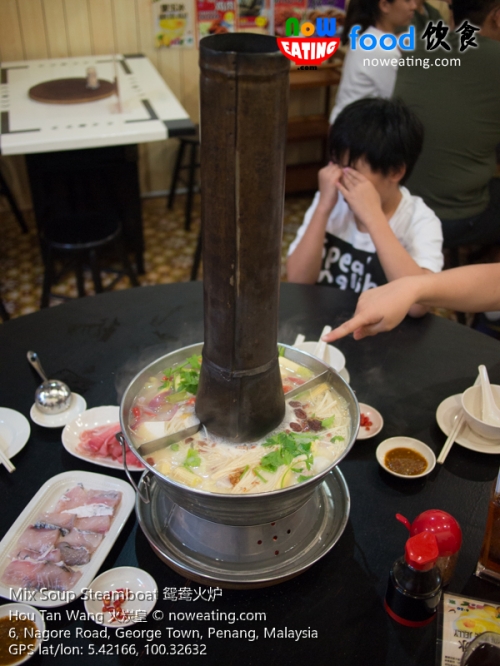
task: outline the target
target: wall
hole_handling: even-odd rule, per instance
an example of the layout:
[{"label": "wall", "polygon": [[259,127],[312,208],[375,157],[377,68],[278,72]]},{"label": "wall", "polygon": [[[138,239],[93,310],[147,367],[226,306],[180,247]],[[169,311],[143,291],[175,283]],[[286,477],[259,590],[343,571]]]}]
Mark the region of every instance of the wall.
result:
[{"label": "wall", "polygon": [[[0,0],[0,60],[5,61],[98,54],[142,52],[148,56],[194,121],[198,123],[198,49],[155,49],[151,0]],[[174,140],[141,145],[141,189],[144,194],[168,189],[176,144]],[[30,206],[29,192],[23,157],[2,157],[0,165],[22,207]],[[294,91],[290,101],[290,113],[294,115],[317,113],[321,105],[321,91],[312,90],[306,95]],[[311,150],[312,159],[316,158],[318,145],[291,147],[290,161],[300,160],[304,151]]]}]

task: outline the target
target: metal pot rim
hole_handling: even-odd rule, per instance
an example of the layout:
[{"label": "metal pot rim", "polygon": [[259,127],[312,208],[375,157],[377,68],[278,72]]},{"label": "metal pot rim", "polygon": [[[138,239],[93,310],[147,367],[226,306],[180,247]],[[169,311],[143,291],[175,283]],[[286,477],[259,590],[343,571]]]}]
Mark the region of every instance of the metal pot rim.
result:
[{"label": "metal pot rim", "polygon": [[299,354],[311,360],[313,365],[319,366],[323,369],[331,369],[345,386],[353,399],[357,418],[355,424],[351,424],[351,430],[350,441],[338,459],[324,470],[307,481],[280,489],[256,493],[234,494],[212,492],[191,487],[181,483],[161,474],[158,470],[147,462],[137,450],[135,445],[130,436],[124,413],[124,403],[134,385],[141,375],[164,359],[182,352],[186,352],[186,357],[190,356],[189,351],[193,353],[195,348],[201,352],[204,343],[194,343],[194,344],[182,347],[154,360],[137,373],[127,386],[121,400],[119,418],[123,435],[130,449],[145,467],[162,481],[172,485],[181,491],[191,493],[201,498],[206,497],[212,500],[224,502],[230,498],[239,502],[243,502],[260,498],[273,498],[288,494],[299,488],[305,492],[308,488],[312,491],[324,478],[328,473],[338,465],[349,452],[355,443],[360,420],[359,405],[353,390],[345,380],[335,370],[312,355],[289,345],[278,343],[280,347],[293,350]]}]

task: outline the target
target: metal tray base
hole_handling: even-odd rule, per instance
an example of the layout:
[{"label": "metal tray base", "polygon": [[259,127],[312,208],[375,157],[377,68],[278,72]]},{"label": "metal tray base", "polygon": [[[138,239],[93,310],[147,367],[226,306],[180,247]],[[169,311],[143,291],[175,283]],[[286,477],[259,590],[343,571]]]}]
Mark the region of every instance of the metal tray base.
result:
[{"label": "metal tray base", "polygon": [[349,489],[339,468],[334,468],[325,478],[312,497],[295,513],[274,522],[262,525],[238,526],[216,523],[202,519],[181,508],[169,498],[164,486],[157,483],[155,476],[146,472],[141,478],[139,489],[144,489],[144,479],[149,476],[151,502],[146,504],[137,496],[136,509],[139,525],[157,556],[176,572],[198,583],[234,589],[245,589],[263,587],[278,584],[303,572],[331,550],[344,531],[349,516],[350,504]]}]

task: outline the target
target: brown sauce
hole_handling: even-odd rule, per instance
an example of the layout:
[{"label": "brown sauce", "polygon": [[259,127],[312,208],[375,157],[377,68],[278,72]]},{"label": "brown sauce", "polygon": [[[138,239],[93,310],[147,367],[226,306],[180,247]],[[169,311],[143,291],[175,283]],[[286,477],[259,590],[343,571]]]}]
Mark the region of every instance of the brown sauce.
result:
[{"label": "brown sauce", "polygon": [[[29,652],[35,650],[38,639],[30,637],[37,628],[35,623],[28,619],[16,619],[5,616],[0,619],[0,666],[6,666],[17,663],[26,657]],[[27,648],[19,654],[13,654],[9,651],[13,645],[19,646],[23,645]],[[15,629],[15,637],[11,636],[14,632],[11,629]]]},{"label": "brown sauce", "polygon": [[400,447],[390,450],[385,456],[384,462],[387,468],[396,473],[404,475],[413,476],[423,473],[427,469],[428,465],[427,461],[424,456],[412,449]]}]

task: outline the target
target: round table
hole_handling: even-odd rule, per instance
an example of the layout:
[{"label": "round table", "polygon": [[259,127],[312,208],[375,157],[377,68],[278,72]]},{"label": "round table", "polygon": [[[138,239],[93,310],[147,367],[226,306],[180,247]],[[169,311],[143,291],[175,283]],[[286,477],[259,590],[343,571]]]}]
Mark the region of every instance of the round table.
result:
[{"label": "round table", "polygon": [[[413,520],[418,513],[434,507],[449,511],[462,525],[464,542],[450,590],[500,603],[500,588],[473,576],[484,531],[490,490],[500,464],[500,456],[475,453],[455,444],[445,463],[423,480],[397,480],[380,469],[374,456],[377,443],[390,436],[405,435],[424,440],[437,454],[446,439],[434,417],[440,401],[472,385],[480,363],[487,365],[492,382],[500,383],[500,343],[463,326],[429,314],[420,320],[406,319],[395,331],[357,342],[350,338],[339,341],[358,399],[377,408],[386,420],[382,432],[372,439],[357,442],[340,466],[350,489],[352,507],[346,531],[330,553],[302,575],[278,586],[259,590],[225,591],[219,596],[175,574],[154,555],[132,515],[101,569],[134,564],[153,574],[161,593],[156,608],[160,613],[134,628],[161,630],[161,639],[116,638],[112,629],[108,638],[84,638],[77,628],[95,631],[100,628],[90,620],[71,620],[66,611],[84,609],[81,599],[61,609],[62,621],[47,621],[49,629],[69,629],[71,637],[45,643],[47,650],[59,643],[75,650],[71,657],[60,652],[34,656],[32,664],[87,664],[92,650],[92,664],[164,664],[170,645],[184,646],[178,660],[187,664],[303,664],[433,666],[436,652],[437,622],[418,630],[393,623],[382,607],[389,571],[393,561],[403,554],[407,531],[395,518],[396,511]],[[202,283],[184,283],[126,290],[78,300],[4,323],[0,328],[1,406],[13,408],[28,416],[38,381],[25,358],[28,348],[36,351],[49,375],[62,379],[85,398],[89,407],[118,403],[130,379],[149,362],[168,352],[203,339]],[[124,473],[88,464],[68,454],[62,446],[59,429],[45,429],[33,424],[29,444],[13,459],[17,469],[12,475],[0,469],[1,506],[0,533],[2,537],[41,485],[52,476],[67,470],[80,469],[124,478]],[[316,340],[325,324],[336,325],[351,316],[356,297],[333,288],[284,284],[281,291],[279,341],[292,344],[298,332]],[[205,655],[186,656],[187,644],[206,644]],[[218,630],[232,630],[231,636],[219,637]]]}]

